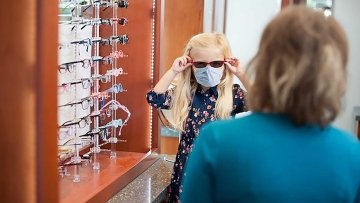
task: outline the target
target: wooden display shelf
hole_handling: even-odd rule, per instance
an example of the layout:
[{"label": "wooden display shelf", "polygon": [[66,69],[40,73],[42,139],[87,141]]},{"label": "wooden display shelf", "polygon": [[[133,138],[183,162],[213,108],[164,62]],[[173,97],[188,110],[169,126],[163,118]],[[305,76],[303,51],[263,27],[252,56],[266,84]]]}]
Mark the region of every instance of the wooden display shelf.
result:
[{"label": "wooden display shelf", "polygon": [[[100,163],[100,171],[97,173],[92,170],[92,162],[86,166],[84,164],[81,166],[67,166],[67,170],[70,175],[63,177],[59,179],[59,195],[61,203],[86,202],[105,202],[143,172],[158,159],[156,156],[152,156],[148,153],[122,152],[118,151],[116,159],[110,159],[110,152],[102,152],[96,156]],[[73,178],[75,167],[78,167],[81,181],[77,183],[73,183]]]}]

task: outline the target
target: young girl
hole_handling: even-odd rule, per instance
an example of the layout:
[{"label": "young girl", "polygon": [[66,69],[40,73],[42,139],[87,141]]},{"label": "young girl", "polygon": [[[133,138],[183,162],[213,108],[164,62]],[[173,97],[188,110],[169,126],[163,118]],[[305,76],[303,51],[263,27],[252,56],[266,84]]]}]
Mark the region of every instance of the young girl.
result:
[{"label": "young girl", "polygon": [[[226,37],[220,33],[203,33],[194,36],[190,39],[185,49],[184,56],[175,59],[172,66],[159,81],[153,89],[147,93],[147,100],[149,104],[156,108],[171,109],[174,121],[173,125],[177,130],[181,131],[181,136],[169,190],[169,202],[179,202],[179,197],[182,190],[182,186],[183,170],[188,156],[193,146],[194,140],[199,133],[199,129],[204,123],[218,119],[225,119],[238,113],[246,111],[245,98],[245,93],[238,84],[233,84],[234,73],[247,88],[248,81],[236,58],[232,58],[230,47]],[[173,81],[174,88],[168,89]]]}]

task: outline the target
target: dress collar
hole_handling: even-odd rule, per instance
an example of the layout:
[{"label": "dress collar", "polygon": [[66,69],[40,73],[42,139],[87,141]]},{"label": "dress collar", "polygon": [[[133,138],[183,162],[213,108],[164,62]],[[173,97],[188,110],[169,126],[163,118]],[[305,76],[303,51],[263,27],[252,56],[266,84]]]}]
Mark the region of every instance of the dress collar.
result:
[{"label": "dress collar", "polygon": [[197,90],[199,93],[204,94],[208,93],[209,95],[213,95],[217,97],[218,95],[217,87],[218,85],[211,87],[205,91],[204,92],[201,86],[202,85],[198,85]]}]

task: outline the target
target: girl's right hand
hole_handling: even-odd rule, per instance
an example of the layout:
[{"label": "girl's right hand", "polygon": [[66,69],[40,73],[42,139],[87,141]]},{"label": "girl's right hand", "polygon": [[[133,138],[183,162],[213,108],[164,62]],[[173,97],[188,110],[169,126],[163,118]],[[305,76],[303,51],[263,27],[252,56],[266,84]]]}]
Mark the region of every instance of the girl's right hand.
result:
[{"label": "girl's right hand", "polygon": [[182,56],[177,58],[176,58],[173,63],[171,68],[175,73],[179,73],[181,72],[192,65],[192,61],[191,57],[187,56]]}]

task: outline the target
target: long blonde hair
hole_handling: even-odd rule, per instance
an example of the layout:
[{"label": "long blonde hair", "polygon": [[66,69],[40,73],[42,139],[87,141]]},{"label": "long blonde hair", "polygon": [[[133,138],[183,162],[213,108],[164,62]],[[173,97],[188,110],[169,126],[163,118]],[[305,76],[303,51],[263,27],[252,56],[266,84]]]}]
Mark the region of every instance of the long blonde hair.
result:
[{"label": "long blonde hair", "polygon": [[[188,115],[190,102],[199,84],[196,81],[192,68],[190,67],[179,74],[174,82],[175,89],[173,94],[172,107],[171,109],[174,123],[173,124],[176,129],[182,131],[185,129],[185,123]],[[225,58],[231,57],[231,49],[225,35],[221,33],[201,33],[192,37],[186,45],[184,55],[191,56],[191,50],[199,48],[211,48],[215,50],[220,50],[224,57]],[[218,97],[215,107],[215,114],[216,118],[224,119],[229,117],[231,112],[233,109],[233,95],[232,91],[233,87],[233,74],[225,66],[223,75],[219,84],[217,87]]]},{"label": "long blonde hair", "polygon": [[259,49],[256,55],[250,63],[248,70],[255,78],[254,83],[249,91],[248,102],[251,111],[267,111],[287,114],[295,124],[319,124],[323,126],[334,120],[339,112],[341,105],[341,98],[345,91],[346,81],[346,68],[348,53],[346,34],[336,20],[332,17],[325,17],[322,13],[303,6],[294,6],[284,10],[268,24],[263,33]]}]

